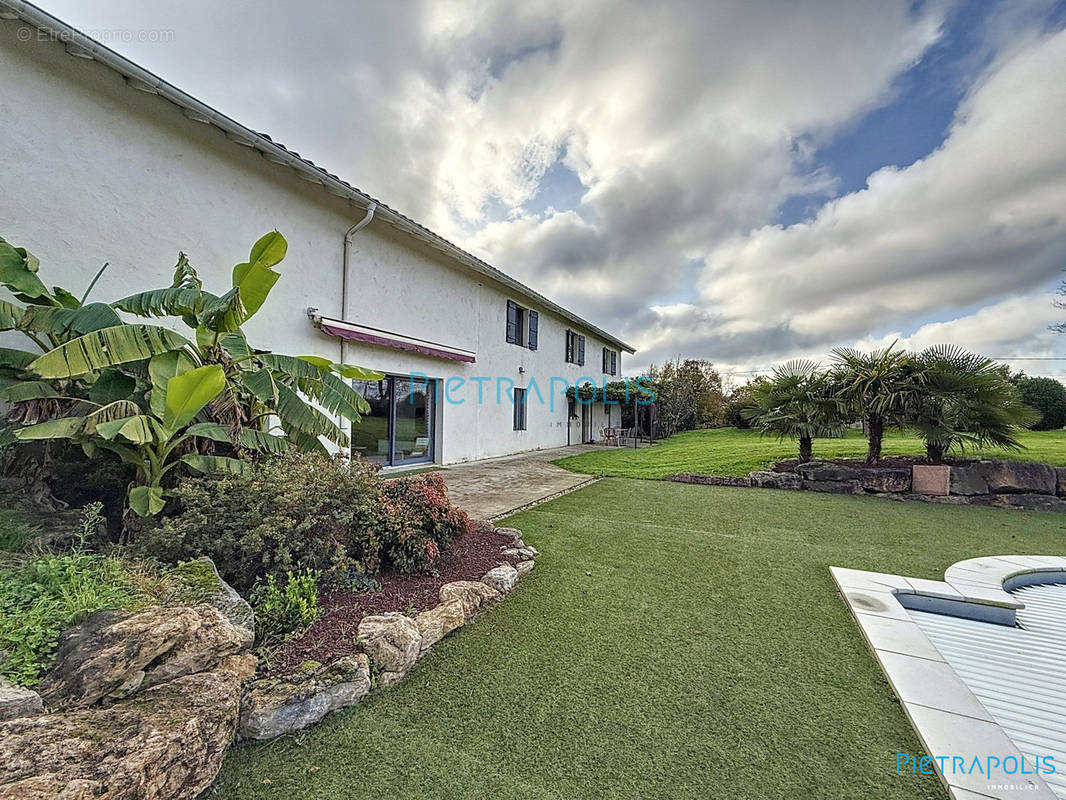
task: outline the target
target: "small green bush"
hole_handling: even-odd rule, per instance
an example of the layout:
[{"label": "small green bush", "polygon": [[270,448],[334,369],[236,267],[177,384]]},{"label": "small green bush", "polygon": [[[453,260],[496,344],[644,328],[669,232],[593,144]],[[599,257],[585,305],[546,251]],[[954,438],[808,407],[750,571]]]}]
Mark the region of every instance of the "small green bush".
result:
[{"label": "small green bush", "polygon": [[288,572],[284,584],[280,586],[274,575],[269,575],[251,590],[251,600],[255,613],[257,642],[262,645],[282,640],[287,634],[309,627],[318,618],[318,574],[309,570],[296,573]]},{"label": "small green bush", "polygon": [[387,566],[408,574],[428,569],[441,550],[470,525],[467,515],[449,505],[442,478],[436,473],[390,480],[378,478],[376,466],[313,454],[288,454],[262,460],[248,476],[218,473],[184,481],[171,493],[178,503],[176,513],[141,532],[132,548],[136,554],[173,564],[207,555],[215,562],[223,578],[243,594],[271,574],[280,583],[288,573],[308,569],[320,573],[322,585],[347,586]]},{"label": "small green bush", "polygon": [[1044,377],[1022,377],[1016,381],[1023,402],[1041,414],[1041,419],[1032,426],[1032,430],[1056,430],[1066,426],[1066,388],[1056,379]]},{"label": "small green bush", "polygon": [[56,647],[60,633],[69,626],[100,610],[131,608],[139,602],[139,596],[122,562],[117,559],[97,555],[75,554],[42,556],[0,572],[0,675],[19,685],[35,686]]},{"label": "small green bush", "polygon": [[26,513],[13,509],[0,509],[0,551],[11,552],[21,552],[26,543],[37,535],[40,529]]}]

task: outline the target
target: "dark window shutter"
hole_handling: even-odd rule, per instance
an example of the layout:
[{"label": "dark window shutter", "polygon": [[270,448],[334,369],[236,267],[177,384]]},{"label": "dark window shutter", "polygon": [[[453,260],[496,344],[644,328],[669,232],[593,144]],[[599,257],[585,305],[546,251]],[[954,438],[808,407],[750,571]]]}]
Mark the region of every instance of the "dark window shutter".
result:
[{"label": "dark window shutter", "polygon": [[611,362],[610,375],[617,375],[617,361],[618,355],[617,351],[611,351]]},{"label": "dark window shutter", "polygon": [[574,335],[572,331],[568,330],[566,332],[566,363],[575,363],[574,344]]},{"label": "dark window shutter", "polygon": [[507,305],[506,340],[509,343],[516,343],[518,334],[518,312],[516,302],[508,300]]},{"label": "dark window shutter", "polygon": [[610,356],[609,351],[605,346],[602,350],[602,370],[605,374],[610,372]]},{"label": "dark window shutter", "polygon": [[577,363],[580,367],[585,365],[585,344],[586,340],[584,335],[579,335],[577,338]]},{"label": "dark window shutter", "polygon": [[528,330],[527,345],[530,350],[536,350],[538,346],[538,334],[539,314],[531,309],[528,313]]}]

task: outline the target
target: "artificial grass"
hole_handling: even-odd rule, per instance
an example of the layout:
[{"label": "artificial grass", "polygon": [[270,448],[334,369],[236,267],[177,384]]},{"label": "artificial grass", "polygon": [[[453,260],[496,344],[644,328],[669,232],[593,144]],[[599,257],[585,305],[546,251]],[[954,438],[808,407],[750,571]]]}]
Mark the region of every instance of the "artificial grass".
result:
[{"label": "artificial grass", "polygon": [[[620,477],[659,479],[674,473],[687,472],[728,476],[744,476],[753,471],[764,469],[775,461],[797,457],[796,442],[761,435],[756,431],[725,428],[680,433],[654,446],[637,449],[622,448],[594,451],[557,460],[555,464],[575,472]],[[1028,460],[1040,461],[1058,466],[1066,466],[1066,430],[1036,432],[1024,430],[1019,438],[1025,449],[1010,451],[996,448],[978,451],[966,450],[965,457]],[[866,453],[866,441],[860,431],[852,430],[843,438],[814,440],[814,458],[864,458]],[[924,456],[924,443],[917,436],[891,431],[885,437],[882,450],[885,456]]]},{"label": "artificial grass", "polygon": [[870,798],[916,800],[946,797],[934,776],[896,775],[895,753],[919,751],[918,743],[835,589],[827,566],[836,565],[936,578],[955,560],[994,553],[1061,553],[1066,551],[1066,523],[1060,515],[899,503],[878,499],[609,479],[511,518],[542,554],[535,569],[508,600],[449,637],[397,687],[375,693],[360,707],[333,715],[311,730],[267,744],[241,744],[232,750],[207,798],[540,798]]}]

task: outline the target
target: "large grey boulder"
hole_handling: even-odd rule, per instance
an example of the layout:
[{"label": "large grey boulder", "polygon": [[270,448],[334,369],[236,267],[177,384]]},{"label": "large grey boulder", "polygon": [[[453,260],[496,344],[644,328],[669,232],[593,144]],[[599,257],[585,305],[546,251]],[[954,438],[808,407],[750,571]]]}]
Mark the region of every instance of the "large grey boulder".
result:
[{"label": "large grey boulder", "polygon": [[980,467],[991,492],[995,494],[1020,493],[1029,493],[1055,495],[1057,486],[1057,475],[1055,469],[1047,465],[1034,462],[1018,461],[980,461]]},{"label": "large grey boulder", "polygon": [[316,723],[333,711],[355,705],[370,692],[371,685],[369,661],[365,653],[341,658],[335,663],[306,674],[275,679],[265,678],[254,681],[246,687],[241,708],[239,735],[245,739],[266,740],[302,729]]},{"label": "large grey boulder", "polygon": [[250,644],[245,631],[233,625],[213,606],[203,604],[193,607],[149,607],[133,612],[98,612],[62,634],[52,667],[41,683],[41,695],[52,708],[87,706],[102,700],[112,701],[127,697],[140,690],[184,676],[212,669],[227,657],[246,651]]},{"label": "large grey boulder", "polygon": [[758,471],[749,473],[748,480],[753,488],[779,489],[786,490],[798,490],[802,488],[802,480],[798,474],[791,472]]},{"label": "large grey boulder", "polygon": [[414,622],[421,635],[421,653],[424,653],[446,635],[464,624],[465,619],[462,601],[455,599],[440,603],[432,609],[419,613],[415,618]]},{"label": "large grey boulder", "polygon": [[13,685],[0,677],[0,721],[43,713],[43,707],[41,697],[34,691]]},{"label": "large grey boulder", "polygon": [[422,643],[421,633],[413,620],[400,612],[389,612],[383,615],[367,616],[359,624],[358,635],[374,667],[386,673],[395,673],[382,680],[386,683],[393,682],[406,673],[419,657]]},{"label": "large grey boulder", "polygon": [[[852,466],[826,462],[815,461],[797,465],[796,472],[804,481],[814,483],[817,487],[834,482],[845,484],[849,489],[839,491],[843,493],[851,493],[856,485],[865,491],[884,493],[906,492],[911,490],[911,472],[909,468]],[[816,491],[833,491],[831,488],[804,487]]]},{"label": "large grey boulder", "polygon": [[1066,496],[1066,467],[1058,467],[1055,468],[1057,479],[1057,483],[1056,494],[1061,497]]},{"label": "large grey boulder", "polygon": [[254,667],[254,657],[247,655],[227,658],[212,670],[184,676],[150,687],[137,695],[106,706],[9,720],[0,724],[0,800],[192,800],[212,783],[235,733],[240,703],[241,683]]},{"label": "large grey boulder", "polygon": [[803,489],[807,491],[836,494],[864,494],[864,490],[861,484],[856,480],[812,480],[804,479],[802,482]]},{"label": "large grey boulder", "polygon": [[1032,493],[1011,493],[997,495],[995,499],[995,505],[1007,508],[1035,511],[1044,511],[1066,513],[1066,499],[1051,495]]},{"label": "large grey boulder", "polygon": [[505,563],[490,570],[482,577],[481,582],[484,583],[494,589],[502,595],[510,592],[518,582],[518,573],[514,566]]},{"label": "large grey boulder", "polygon": [[989,494],[989,484],[986,476],[984,464],[980,462],[965,462],[967,463],[952,464],[950,468],[949,491],[950,495],[971,496]]},{"label": "large grey boulder", "polygon": [[482,607],[502,601],[502,596],[500,592],[484,583],[477,581],[457,581],[443,585],[439,591],[440,601],[459,600],[462,605],[465,619],[468,620],[475,616]]}]

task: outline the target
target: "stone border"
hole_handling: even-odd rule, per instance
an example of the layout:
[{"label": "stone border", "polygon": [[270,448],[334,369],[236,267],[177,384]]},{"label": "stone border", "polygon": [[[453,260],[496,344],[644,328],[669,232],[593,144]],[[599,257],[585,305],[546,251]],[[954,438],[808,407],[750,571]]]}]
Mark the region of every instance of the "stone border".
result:
[{"label": "stone border", "polygon": [[896,500],[910,500],[953,505],[975,505],[1066,513],[1066,468],[1058,468],[1038,462],[983,460],[944,465],[949,474],[939,478],[947,487],[939,486],[932,494],[918,491],[925,484],[916,473],[931,466],[916,464],[912,467],[851,465],[828,461],[814,461],[796,465],[794,472],[756,471],[745,477],[714,476],[691,473],[678,473],[664,478],[675,482],[722,486],[796,490],[838,494],[878,496]]},{"label": "stone border", "polygon": [[[944,582],[830,566],[830,571],[867,644],[871,648],[911,724],[929,756],[983,758],[991,754],[1021,758],[1019,750],[907,612],[908,608],[971,618],[994,624],[1014,625],[1017,610],[1025,607],[1007,591],[1035,583],[1066,582],[1066,557],[1009,555],[975,558],[958,562],[946,569]],[[1005,775],[1002,783],[989,782],[980,775],[943,772],[935,760],[932,765],[949,794],[958,800],[1028,798],[1035,800],[1055,800],[1056,796],[1040,776]]]},{"label": "stone border", "polygon": [[398,611],[364,617],[358,625],[358,636],[364,651],[323,667],[316,666],[304,673],[275,678],[260,678],[245,685],[238,735],[243,739],[268,740],[309,727],[333,711],[356,705],[376,686],[389,687],[402,680],[416,663],[428,654],[439,641],[474,618],[483,610],[501,601],[533,567],[540,552],[524,542],[521,531],[513,528],[495,528],[496,532],[510,537],[511,542],[501,548],[501,556],[518,562],[513,566],[507,561],[490,570],[479,581],[456,581],[443,585],[439,591],[440,604],[413,617]]},{"label": "stone border", "polygon": [[[488,521],[492,523],[526,510],[533,508],[550,501],[587,487],[599,481],[599,477],[591,477],[578,484],[550,494],[526,504],[511,509],[502,513],[492,516]],[[514,530],[512,529],[500,529],[503,530]]]}]

